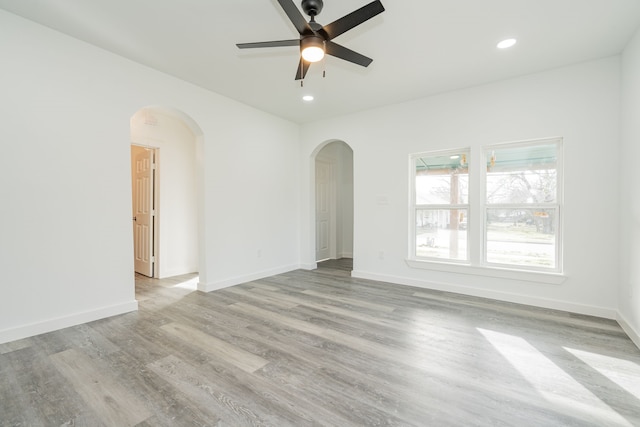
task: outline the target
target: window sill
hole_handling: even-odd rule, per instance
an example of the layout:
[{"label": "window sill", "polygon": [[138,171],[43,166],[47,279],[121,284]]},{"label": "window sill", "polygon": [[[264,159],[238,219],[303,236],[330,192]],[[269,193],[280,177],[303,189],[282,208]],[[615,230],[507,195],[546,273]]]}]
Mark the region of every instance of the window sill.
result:
[{"label": "window sill", "polygon": [[560,285],[568,278],[564,275],[559,273],[554,273],[531,271],[514,270],[491,267],[486,267],[472,266],[464,264],[457,264],[441,262],[410,260],[406,260],[407,265],[413,268],[461,274],[500,278],[539,283]]}]

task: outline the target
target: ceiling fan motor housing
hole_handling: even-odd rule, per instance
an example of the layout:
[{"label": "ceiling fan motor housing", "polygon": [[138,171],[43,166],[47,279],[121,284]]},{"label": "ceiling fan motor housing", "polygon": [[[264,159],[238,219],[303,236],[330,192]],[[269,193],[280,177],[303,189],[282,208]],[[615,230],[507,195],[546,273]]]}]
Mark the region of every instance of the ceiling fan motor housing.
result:
[{"label": "ceiling fan motor housing", "polygon": [[318,15],[321,11],[323,7],[323,0],[302,0],[301,5],[303,10],[308,16],[313,17]]}]

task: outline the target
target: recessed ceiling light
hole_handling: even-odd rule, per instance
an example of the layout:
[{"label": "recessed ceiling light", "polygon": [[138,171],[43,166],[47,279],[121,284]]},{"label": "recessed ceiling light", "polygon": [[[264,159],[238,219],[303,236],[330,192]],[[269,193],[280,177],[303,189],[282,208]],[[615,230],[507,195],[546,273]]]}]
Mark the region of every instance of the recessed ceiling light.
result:
[{"label": "recessed ceiling light", "polygon": [[502,41],[497,44],[497,48],[501,49],[505,49],[511,47],[516,44],[517,40],[513,38],[509,38],[511,39],[506,39]]},{"label": "recessed ceiling light", "polygon": [[314,97],[311,95],[305,95],[301,98],[305,101],[309,102],[314,100]]}]

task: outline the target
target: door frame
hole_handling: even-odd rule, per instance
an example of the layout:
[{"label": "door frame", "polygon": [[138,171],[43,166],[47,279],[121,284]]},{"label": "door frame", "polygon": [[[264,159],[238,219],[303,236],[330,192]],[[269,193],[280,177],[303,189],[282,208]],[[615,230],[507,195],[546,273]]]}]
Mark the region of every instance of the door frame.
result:
[{"label": "door frame", "polygon": [[[322,155],[322,150],[333,143],[337,143],[344,144],[352,153],[350,169],[352,174],[354,174],[355,166],[355,153],[353,149],[349,144],[342,140],[336,139],[332,139],[319,144],[312,152],[310,158],[310,184],[311,196],[309,200],[310,203],[309,220],[310,229],[308,245],[310,251],[309,255],[310,263],[307,268],[312,269],[317,268],[316,255],[316,241],[317,237],[316,232],[316,160],[323,160],[333,164],[334,168],[334,187],[336,178],[335,171],[335,167],[337,163],[335,160]],[[338,230],[337,217],[337,201],[335,198],[333,202],[335,211],[334,225],[333,248],[330,248],[330,254],[334,257],[338,257],[338,251],[336,239]],[[352,251],[351,256],[355,263],[356,252],[355,247],[355,210],[351,218],[351,237],[352,235],[351,247]],[[352,196],[352,202],[355,202],[355,176],[352,176],[351,184]],[[334,198],[337,196],[334,188]],[[341,255],[345,250],[341,250]]]},{"label": "door frame", "polygon": [[[195,165],[196,181],[195,185],[196,195],[195,205],[197,228],[197,267],[199,278],[197,286],[198,290],[206,292],[217,288],[208,282],[208,271],[212,266],[208,265],[207,250],[210,244],[207,240],[206,227],[206,210],[207,202],[210,197],[205,190],[207,185],[205,180],[207,168],[205,158],[205,138],[203,130],[195,120],[185,112],[172,106],[151,104],[139,108],[131,113],[129,131],[129,144],[152,146],[148,148],[162,148],[154,143],[153,138],[145,136],[144,132],[141,134],[134,130],[134,122],[143,119],[145,124],[154,125],[154,114],[159,113],[180,121],[193,135],[195,146]],[[161,269],[157,267],[163,264],[161,257],[159,246],[163,235],[162,226],[158,226],[155,242],[156,248],[156,274],[160,275]],[[156,184],[156,200],[160,202],[159,187],[166,188],[159,175]],[[166,161],[166,152],[164,156]]]}]

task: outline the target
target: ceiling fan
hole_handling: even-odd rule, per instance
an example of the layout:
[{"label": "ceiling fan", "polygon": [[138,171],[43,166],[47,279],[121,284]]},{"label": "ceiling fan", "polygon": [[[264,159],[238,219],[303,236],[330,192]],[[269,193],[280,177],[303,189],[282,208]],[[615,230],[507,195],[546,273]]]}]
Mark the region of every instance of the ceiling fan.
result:
[{"label": "ceiling fan", "polygon": [[336,37],[379,14],[385,10],[381,2],[376,0],[349,14],[327,25],[323,26],[315,21],[315,17],[320,13],[323,7],[323,0],[302,0],[301,5],[304,12],[310,17],[311,21],[307,22],[292,0],[277,0],[300,34],[300,39],[247,43],[240,43],[236,46],[241,49],[289,46],[300,46],[301,57],[295,79],[299,80],[304,79],[311,63],[320,61],[326,54],[366,67],[371,63],[372,59],[340,45],[332,41]]}]

